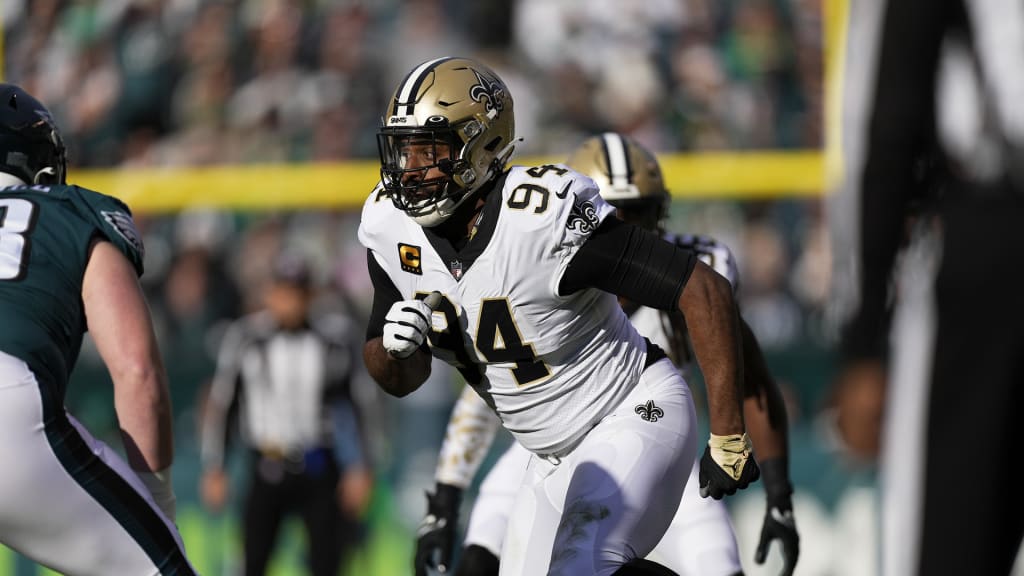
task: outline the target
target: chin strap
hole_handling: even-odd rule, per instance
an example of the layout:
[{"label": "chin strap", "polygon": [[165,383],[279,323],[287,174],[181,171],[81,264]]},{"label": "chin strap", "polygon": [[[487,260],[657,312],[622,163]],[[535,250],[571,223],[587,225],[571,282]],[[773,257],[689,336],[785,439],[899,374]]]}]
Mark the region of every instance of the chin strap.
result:
[{"label": "chin strap", "polygon": [[58,179],[57,171],[52,167],[47,166],[36,172],[33,178],[33,184],[47,184],[49,181]]},{"label": "chin strap", "polygon": [[509,161],[514,154],[517,143],[522,142],[524,138],[520,137],[517,137],[512,139],[509,143],[500,150],[496,156],[495,162],[498,164],[499,171]]},{"label": "chin strap", "polygon": [[459,170],[463,169],[467,163],[465,160],[452,160],[448,158],[444,158],[437,161],[437,168],[444,174],[450,177],[454,175]]}]

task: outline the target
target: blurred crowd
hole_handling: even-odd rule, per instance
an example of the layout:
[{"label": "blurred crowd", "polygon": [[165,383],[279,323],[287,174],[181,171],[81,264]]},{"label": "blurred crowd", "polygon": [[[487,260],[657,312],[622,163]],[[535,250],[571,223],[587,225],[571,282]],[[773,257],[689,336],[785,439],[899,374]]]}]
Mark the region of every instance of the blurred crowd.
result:
[{"label": "blurred crowd", "polygon": [[821,142],[822,4],[803,0],[655,0],[624,2],[613,0],[498,0],[484,3],[460,0],[11,0],[4,2],[5,76],[39,97],[56,114],[77,166],[156,165],[338,160],[376,155],[374,131],[389,93],[410,67],[431,56],[469,53],[491,65],[506,80],[516,100],[518,129],[527,152],[562,153],[593,133],[608,129],[626,133],[656,150],[818,147]]},{"label": "blurred crowd", "polygon": [[[375,131],[391,90],[416,63],[436,55],[459,54],[475,56],[494,67],[512,91],[523,154],[564,155],[593,133],[612,129],[630,135],[659,153],[699,150],[804,149],[822,146],[822,2],[802,0],[305,0],[6,0],[2,6],[5,81],[22,85],[54,111],[69,148],[72,183],[76,168],[338,161],[377,157]],[[831,263],[823,211],[817,200],[727,201],[674,202],[666,228],[713,235],[733,248],[741,267],[740,304],[790,402],[798,519],[820,536],[856,530],[833,522],[849,485],[872,487],[877,438],[870,433],[881,414],[881,391],[831,388],[832,357],[823,320]],[[319,307],[364,321],[371,303],[364,253],[354,238],[359,214],[345,211],[246,212],[187,210],[171,216],[137,216],[147,247],[145,283],[168,368],[179,436],[176,475],[180,501],[198,503],[198,418],[224,328],[233,319],[259,306],[273,254],[284,248],[301,251],[316,264]],[[383,396],[367,378],[355,386],[379,488],[372,510],[408,531],[420,518],[448,413],[459,387],[453,373],[438,367],[435,384],[399,401]],[[117,434],[109,387],[96,353],[86,348],[69,390],[68,405],[93,431]],[[840,562],[822,552],[822,573],[834,573]],[[813,539],[801,561],[814,566]],[[853,527],[872,522],[860,514]]]}]

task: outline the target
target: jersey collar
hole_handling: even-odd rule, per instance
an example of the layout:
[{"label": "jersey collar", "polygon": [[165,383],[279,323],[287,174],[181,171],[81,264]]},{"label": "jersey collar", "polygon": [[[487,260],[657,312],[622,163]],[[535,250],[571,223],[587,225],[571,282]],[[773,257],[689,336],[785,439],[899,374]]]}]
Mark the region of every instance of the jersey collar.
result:
[{"label": "jersey collar", "polygon": [[503,190],[508,171],[497,177],[487,195],[474,233],[470,240],[458,251],[449,240],[438,234],[430,228],[423,228],[423,232],[456,281],[460,280],[488,245],[495,231],[502,203]]}]

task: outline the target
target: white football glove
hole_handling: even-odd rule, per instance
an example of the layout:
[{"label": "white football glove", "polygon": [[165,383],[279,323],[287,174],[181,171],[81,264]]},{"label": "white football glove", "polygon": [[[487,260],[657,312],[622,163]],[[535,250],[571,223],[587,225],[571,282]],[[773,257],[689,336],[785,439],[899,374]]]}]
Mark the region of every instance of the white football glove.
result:
[{"label": "white football glove", "polygon": [[410,356],[423,344],[431,327],[431,319],[433,311],[440,301],[440,294],[435,292],[423,300],[407,300],[394,303],[385,317],[385,323],[383,331],[383,346],[392,357],[399,359],[404,359]]}]

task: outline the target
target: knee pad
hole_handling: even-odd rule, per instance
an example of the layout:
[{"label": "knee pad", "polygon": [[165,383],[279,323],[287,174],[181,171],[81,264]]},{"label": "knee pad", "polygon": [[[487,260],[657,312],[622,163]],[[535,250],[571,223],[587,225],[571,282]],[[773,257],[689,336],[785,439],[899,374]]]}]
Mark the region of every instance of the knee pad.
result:
[{"label": "knee pad", "polygon": [[635,559],[620,567],[612,576],[680,576],[671,570],[657,563],[644,559]]},{"label": "knee pad", "polygon": [[499,570],[499,559],[487,549],[477,545],[470,545],[464,549],[455,572],[455,576],[498,576]]}]

